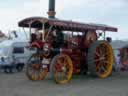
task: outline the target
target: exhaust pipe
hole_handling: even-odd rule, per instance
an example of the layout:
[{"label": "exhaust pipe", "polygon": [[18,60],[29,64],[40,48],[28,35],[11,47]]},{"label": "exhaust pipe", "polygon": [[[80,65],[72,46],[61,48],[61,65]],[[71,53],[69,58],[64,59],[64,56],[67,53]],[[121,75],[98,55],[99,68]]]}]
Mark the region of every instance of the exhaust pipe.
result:
[{"label": "exhaust pipe", "polygon": [[49,8],[47,14],[48,14],[48,18],[55,19],[55,13],[56,15],[55,8],[55,0],[49,0]]}]

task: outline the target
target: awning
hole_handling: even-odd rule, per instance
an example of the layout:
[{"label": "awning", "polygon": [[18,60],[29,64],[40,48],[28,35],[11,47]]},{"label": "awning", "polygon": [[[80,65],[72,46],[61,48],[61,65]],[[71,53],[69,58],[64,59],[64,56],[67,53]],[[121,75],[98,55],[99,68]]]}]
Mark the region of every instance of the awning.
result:
[{"label": "awning", "polygon": [[82,32],[89,30],[99,30],[108,31],[117,32],[117,28],[110,26],[102,24],[87,23],[83,23],[70,21],[62,20],[54,19],[50,19],[42,17],[29,17],[31,18],[27,18],[23,20],[22,20],[18,23],[19,27],[29,27],[30,24],[32,28],[42,28],[42,24],[45,23],[47,27],[48,26],[52,26],[51,25],[56,28],[63,30],[71,31]]}]

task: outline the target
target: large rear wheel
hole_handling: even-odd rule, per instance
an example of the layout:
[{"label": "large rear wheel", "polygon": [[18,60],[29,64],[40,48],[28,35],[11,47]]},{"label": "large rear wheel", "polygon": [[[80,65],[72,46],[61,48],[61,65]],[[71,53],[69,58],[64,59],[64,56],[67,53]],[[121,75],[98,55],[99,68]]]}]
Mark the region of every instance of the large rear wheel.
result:
[{"label": "large rear wheel", "polygon": [[90,47],[88,51],[88,55],[87,60],[88,64],[88,68],[91,74],[92,73],[94,75],[95,75],[101,78],[105,78],[109,76],[110,75],[112,71],[112,68],[114,61],[112,48],[111,46],[108,42],[104,41],[97,41],[93,43]]},{"label": "large rear wheel", "polygon": [[35,81],[39,80],[43,80],[46,76],[48,72],[48,70],[47,66],[43,65],[42,62],[43,56],[39,54],[33,54],[29,60],[27,64],[26,70],[26,74],[29,79]]},{"label": "large rear wheel", "polygon": [[58,54],[60,55],[55,56],[52,61],[51,63],[50,70],[52,76],[56,83],[63,84],[68,83],[71,79],[72,77],[73,67],[71,58],[67,55],[62,54]]}]

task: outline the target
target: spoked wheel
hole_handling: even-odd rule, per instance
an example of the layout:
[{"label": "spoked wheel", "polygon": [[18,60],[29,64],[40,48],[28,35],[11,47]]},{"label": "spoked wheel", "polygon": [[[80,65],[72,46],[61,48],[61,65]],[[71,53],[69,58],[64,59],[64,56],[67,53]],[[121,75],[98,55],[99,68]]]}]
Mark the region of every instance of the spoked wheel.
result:
[{"label": "spoked wheel", "polygon": [[89,71],[94,75],[95,75],[101,78],[105,78],[109,76],[111,74],[112,70],[112,66],[114,61],[112,48],[110,44],[108,42],[104,41],[97,41],[93,43],[88,51],[88,58],[87,56],[88,67]]},{"label": "spoked wheel", "polygon": [[47,66],[43,65],[42,62],[43,56],[39,54],[35,54],[33,55],[32,55],[27,64],[26,70],[26,74],[29,79],[35,81],[39,80],[43,80],[46,76],[48,72],[48,70]]},{"label": "spoked wheel", "polygon": [[50,68],[51,74],[54,79],[56,83],[63,84],[67,83],[71,80],[72,76],[73,68],[72,61],[69,56],[62,54],[58,54],[60,55],[55,56],[52,61],[51,64]]},{"label": "spoked wheel", "polygon": [[13,67],[9,66],[7,66],[4,68],[4,72],[7,73],[13,73]]},{"label": "spoked wheel", "polygon": [[23,70],[24,66],[24,64],[17,64],[16,66],[16,70],[19,72],[21,72]]}]

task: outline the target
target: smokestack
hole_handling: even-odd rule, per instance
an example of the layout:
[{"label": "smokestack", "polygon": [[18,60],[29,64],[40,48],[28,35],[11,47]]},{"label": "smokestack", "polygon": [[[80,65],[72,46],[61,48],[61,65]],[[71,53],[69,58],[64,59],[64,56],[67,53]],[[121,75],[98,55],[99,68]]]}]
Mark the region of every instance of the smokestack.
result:
[{"label": "smokestack", "polygon": [[49,8],[47,14],[48,12],[48,18],[50,18],[54,19],[55,17],[56,12],[55,11],[55,0],[49,0]]}]

